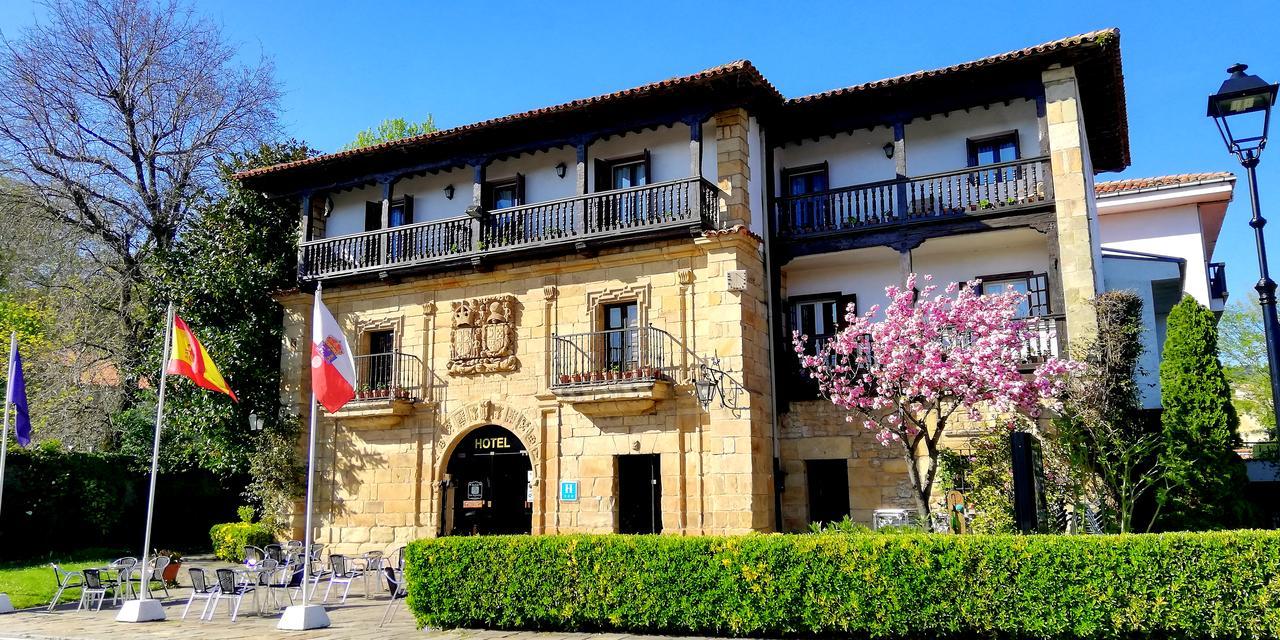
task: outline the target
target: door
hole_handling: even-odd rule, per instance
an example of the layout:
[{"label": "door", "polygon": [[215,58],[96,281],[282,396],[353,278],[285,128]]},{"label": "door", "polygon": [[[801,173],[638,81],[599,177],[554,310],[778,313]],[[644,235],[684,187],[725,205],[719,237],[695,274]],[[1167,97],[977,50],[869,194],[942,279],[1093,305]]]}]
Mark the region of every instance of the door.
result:
[{"label": "door", "polygon": [[603,310],[604,344],[604,371],[625,372],[639,367],[638,354],[638,325],[637,302],[627,302],[618,304],[606,305]]},{"label": "door", "polygon": [[[600,207],[598,228],[607,230],[631,228],[645,222],[652,207],[647,190],[634,190],[605,196],[600,199]],[[647,150],[642,155],[608,161],[598,161],[596,169],[597,173],[596,180],[597,191],[614,191],[631,189],[649,184],[652,178],[650,155]]]},{"label": "door", "polygon": [[394,331],[373,331],[368,333],[368,350],[365,357],[366,363],[364,384],[372,391],[389,390],[393,383]]},{"label": "door", "polygon": [[783,174],[783,182],[791,203],[790,224],[795,230],[810,231],[828,228],[832,221],[828,220],[828,208],[826,202],[826,196],[821,194],[829,189],[828,170],[825,164],[785,170]]},{"label": "door", "polygon": [[660,456],[655,454],[617,456],[618,482],[619,533],[630,534],[655,534],[662,532],[661,507]]},{"label": "door", "polygon": [[526,534],[531,531],[532,501],[531,491],[532,471],[527,452],[519,439],[507,429],[493,424],[476,429],[461,440],[453,452],[447,469],[453,485],[453,534],[465,535],[506,534]]},{"label": "door", "polygon": [[823,523],[838,522],[850,513],[849,498],[848,463],[844,459],[806,460],[806,469],[810,523]]}]

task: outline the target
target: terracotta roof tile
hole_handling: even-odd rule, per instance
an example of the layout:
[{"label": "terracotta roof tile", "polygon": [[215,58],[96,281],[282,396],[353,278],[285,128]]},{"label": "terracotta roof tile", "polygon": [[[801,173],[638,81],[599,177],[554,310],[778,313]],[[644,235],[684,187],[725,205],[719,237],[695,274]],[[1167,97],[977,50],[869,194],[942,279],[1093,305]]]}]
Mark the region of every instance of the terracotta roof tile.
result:
[{"label": "terracotta roof tile", "polygon": [[474,123],[367,146],[241,172],[234,176],[239,179],[283,171],[296,167],[323,163],[332,160],[354,156],[371,154],[381,150],[408,146],[451,137],[468,131],[535,118],[544,115],[567,112],[597,104],[646,94],[662,89],[668,89],[737,73],[742,73],[755,80],[769,93],[782,101],[781,93],[764,78],[749,60],[742,59],[684,76],[676,77],[623,90],[495,118]]},{"label": "terracotta roof tile", "polygon": [[1192,173],[1118,180],[1095,183],[1095,192],[1100,195],[1114,194],[1160,187],[1170,187],[1198,183],[1208,181],[1235,180],[1234,174],[1227,172],[1206,172],[1202,173]]}]

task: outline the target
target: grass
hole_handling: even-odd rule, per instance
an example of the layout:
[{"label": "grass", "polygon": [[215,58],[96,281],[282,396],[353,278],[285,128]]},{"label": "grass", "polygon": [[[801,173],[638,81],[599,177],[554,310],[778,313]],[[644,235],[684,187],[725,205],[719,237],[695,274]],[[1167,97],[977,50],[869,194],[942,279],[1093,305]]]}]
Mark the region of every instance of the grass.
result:
[{"label": "grass", "polygon": [[[58,555],[38,561],[22,561],[6,563],[0,563],[0,592],[8,594],[15,608],[20,609],[48,604],[58,588],[53,570],[49,566],[49,562],[57,562],[65,571],[104,566],[123,554],[104,549],[89,549],[81,551]],[[79,590],[73,588],[63,592],[62,601],[73,601],[79,597]]]}]

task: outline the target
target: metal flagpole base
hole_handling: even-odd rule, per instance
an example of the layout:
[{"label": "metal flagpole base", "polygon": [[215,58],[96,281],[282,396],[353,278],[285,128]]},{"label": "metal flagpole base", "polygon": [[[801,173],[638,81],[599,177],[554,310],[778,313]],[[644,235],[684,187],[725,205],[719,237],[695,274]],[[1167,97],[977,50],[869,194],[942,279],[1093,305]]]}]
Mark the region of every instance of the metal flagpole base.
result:
[{"label": "metal flagpole base", "polygon": [[14,608],[7,593],[0,593],[0,614],[13,612]]},{"label": "metal flagpole base", "polygon": [[330,620],[323,605],[309,604],[293,605],[286,608],[276,628],[280,630],[306,630],[330,627]]},{"label": "metal flagpole base", "polygon": [[116,617],[116,622],[128,622],[132,623],[139,622],[164,621],[166,617],[161,601],[157,599],[141,599],[137,600],[128,600],[124,602]]}]

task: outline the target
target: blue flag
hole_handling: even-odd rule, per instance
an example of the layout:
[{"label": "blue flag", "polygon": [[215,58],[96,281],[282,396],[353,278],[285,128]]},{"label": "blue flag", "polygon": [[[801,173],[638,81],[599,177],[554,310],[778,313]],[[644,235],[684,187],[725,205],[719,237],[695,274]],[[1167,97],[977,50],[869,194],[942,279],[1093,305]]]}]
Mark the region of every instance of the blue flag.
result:
[{"label": "blue flag", "polygon": [[25,448],[31,441],[31,427],[21,358],[15,347],[14,356],[14,368],[11,374],[11,400],[16,411],[15,435],[18,443]]}]

